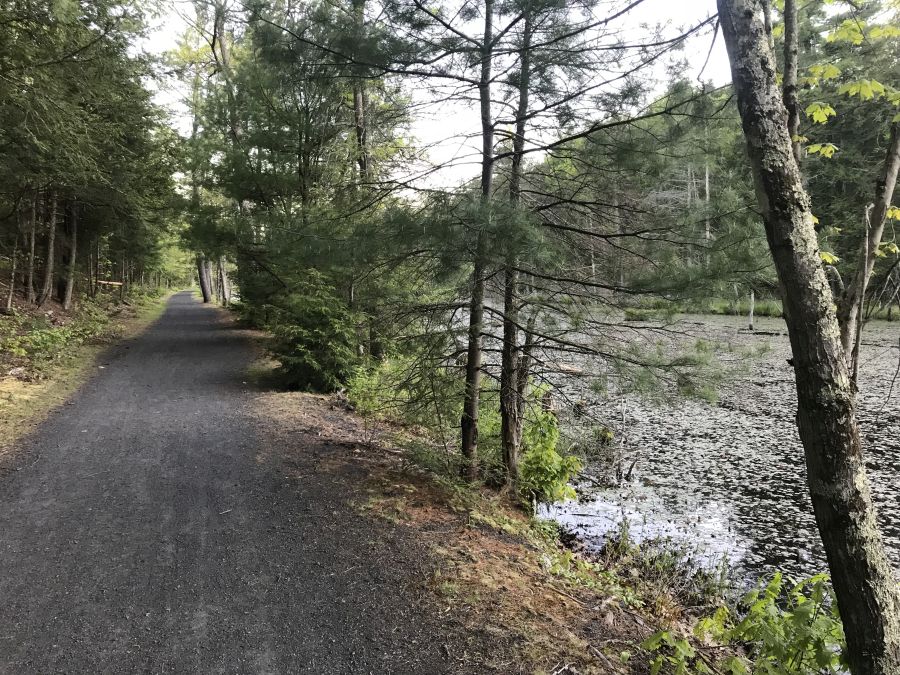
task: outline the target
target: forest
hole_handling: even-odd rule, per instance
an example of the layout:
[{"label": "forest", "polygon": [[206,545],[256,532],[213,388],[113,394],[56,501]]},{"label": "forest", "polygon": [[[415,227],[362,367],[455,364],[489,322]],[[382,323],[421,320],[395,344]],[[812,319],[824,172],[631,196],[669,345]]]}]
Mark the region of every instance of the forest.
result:
[{"label": "forest", "polygon": [[[804,508],[813,520],[829,575],[797,586],[781,601],[704,624],[709,632],[745,644],[743,655],[712,665],[663,631],[652,646],[654,672],[900,673],[900,602],[893,543],[887,540],[866,470],[869,453],[898,449],[897,324],[900,314],[900,206],[894,204],[900,157],[900,7],[895,0],[708,0],[698,18],[648,24],[656,0],[312,0],[195,0],[171,4],[146,0],[0,0],[0,350],[22,357],[43,350],[69,322],[143,295],[196,284],[202,301],[230,307],[244,325],[264,331],[283,387],[339,396],[365,418],[415,429],[425,463],[451,478],[511,495],[528,513],[577,496],[598,456],[613,456],[616,480],[630,479],[638,459],[620,451],[627,436],[626,401],[715,401],[761,352],[758,345],[686,330],[683,317],[729,315],[743,335],[780,330],[790,342],[789,373],[797,389],[782,411],[800,435],[794,464],[805,467]],[[869,324],[888,337],[879,400],[866,399]],[[730,62],[730,83],[703,79],[723,42]],[[859,419],[877,407],[887,429],[874,444]],[[160,52],[146,46],[162,30],[178,45]],[[774,580],[764,593],[782,594]]]}]

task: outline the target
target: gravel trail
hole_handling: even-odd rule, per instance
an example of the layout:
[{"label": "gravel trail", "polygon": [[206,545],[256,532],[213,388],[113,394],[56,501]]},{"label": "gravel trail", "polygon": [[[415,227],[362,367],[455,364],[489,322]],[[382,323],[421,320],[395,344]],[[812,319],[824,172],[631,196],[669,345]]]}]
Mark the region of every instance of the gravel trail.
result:
[{"label": "gravel trail", "polygon": [[253,340],[218,311],[183,293],[173,296],[163,316],[141,336],[112,349],[84,388],[27,439],[0,481],[0,673],[414,673],[483,672],[487,669],[479,655],[490,649],[437,609],[421,590],[430,565],[428,554],[398,528],[362,517],[348,502],[359,472],[329,460],[334,450],[312,438],[304,451],[287,458],[270,444],[262,418],[250,412],[257,398],[244,373],[254,357]]}]

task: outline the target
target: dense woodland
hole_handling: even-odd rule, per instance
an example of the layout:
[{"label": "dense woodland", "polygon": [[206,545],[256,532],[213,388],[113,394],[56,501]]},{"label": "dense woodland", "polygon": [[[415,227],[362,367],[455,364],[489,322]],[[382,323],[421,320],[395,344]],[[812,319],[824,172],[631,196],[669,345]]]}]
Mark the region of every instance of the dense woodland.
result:
[{"label": "dense woodland", "polygon": [[[896,673],[900,667],[900,600],[874,522],[854,412],[855,382],[865,321],[900,315],[900,249],[894,231],[900,212],[892,203],[900,157],[900,27],[897,2],[723,0],[696,24],[634,30],[632,14],[641,2],[510,0],[424,4],[414,0],[323,2],[196,0],[176,8],[186,28],[177,49],[159,58],[139,49],[153,12],[175,10],[132,1],[3,0],[0,4],[0,285],[7,314],[60,304],[66,311],[106,290],[198,282],[204,301],[233,304],[246,322],[268,331],[286,385],[317,391],[346,390],[360,410],[413,424],[447,451],[455,473],[514,491],[526,500],[563,498],[580,462],[560,444],[559,409],[590,416],[561,381],[574,378],[597,392],[714,396],[719,346],[670,341],[666,318],[679,311],[724,311],[785,314],[794,348],[800,403],[799,419],[818,524],[824,539],[847,639],[846,660],[853,673]],[[477,112],[467,138],[481,150],[467,180],[450,189],[433,179],[440,171],[412,130],[414,120],[444,102],[468,102]],[[727,41],[735,86],[686,79],[687,45]],[[160,110],[150,92],[160,87],[181,93],[182,112]],[[184,134],[173,131],[175,114],[190,117]]]}]

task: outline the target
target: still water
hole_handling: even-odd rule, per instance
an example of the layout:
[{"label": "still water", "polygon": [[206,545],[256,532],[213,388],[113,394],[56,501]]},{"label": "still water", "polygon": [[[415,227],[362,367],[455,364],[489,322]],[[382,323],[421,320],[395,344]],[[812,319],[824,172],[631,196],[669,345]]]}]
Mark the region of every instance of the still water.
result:
[{"label": "still water", "polygon": [[[608,487],[580,484],[580,500],[545,507],[543,515],[559,520],[591,546],[600,546],[606,535],[627,521],[629,535],[639,541],[664,537],[693,551],[703,561],[712,565],[724,558],[746,582],[779,569],[796,576],[810,575],[826,568],[806,489],[803,455],[795,425],[796,395],[784,322],[779,319],[756,320],[757,334],[742,333],[746,320],[735,317],[684,317],[686,332],[701,333],[704,338],[735,343],[749,349],[768,346],[768,351],[748,361],[743,373],[723,386],[716,403],[694,400],[665,403],[647,401],[635,396],[593,397],[589,404],[611,423],[622,444],[616,462],[588,465],[588,472]],[[860,419],[871,484],[879,511],[879,520],[893,564],[900,570],[900,380],[891,386],[900,358],[900,324],[881,322],[866,327],[860,376]]]}]

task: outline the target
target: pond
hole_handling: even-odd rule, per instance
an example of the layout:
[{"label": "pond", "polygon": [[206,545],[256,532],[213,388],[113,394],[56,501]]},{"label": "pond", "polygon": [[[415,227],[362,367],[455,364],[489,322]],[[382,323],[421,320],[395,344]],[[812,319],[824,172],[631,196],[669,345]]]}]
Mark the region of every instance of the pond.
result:
[{"label": "pond", "polygon": [[[634,396],[594,396],[590,402],[612,425],[620,444],[615,462],[595,462],[585,472],[601,480],[578,485],[580,498],[576,501],[544,507],[542,515],[554,518],[581,537],[588,546],[600,546],[607,535],[627,522],[628,534],[637,541],[664,537],[694,552],[700,560],[712,565],[725,558],[737,576],[747,582],[778,569],[795,576],[806,576],[827,569],[806,488],[803,454],[795,425],[796,397],[788,338],[782,319],[757,319],[754,334],[748,333],[744,317],[690,317],[678,319],[685,335],[726,342],[762,353],[748,362],[740,375],[724,384],[715,403],[692,399],[663,403]],[[900,568],[900,381],[893,382],[900,357],[900,323],[877,322],[869,325],[864,333],[860,374],[859,413],[869,475],[879,512],[879,521],[894,566]]]}]

